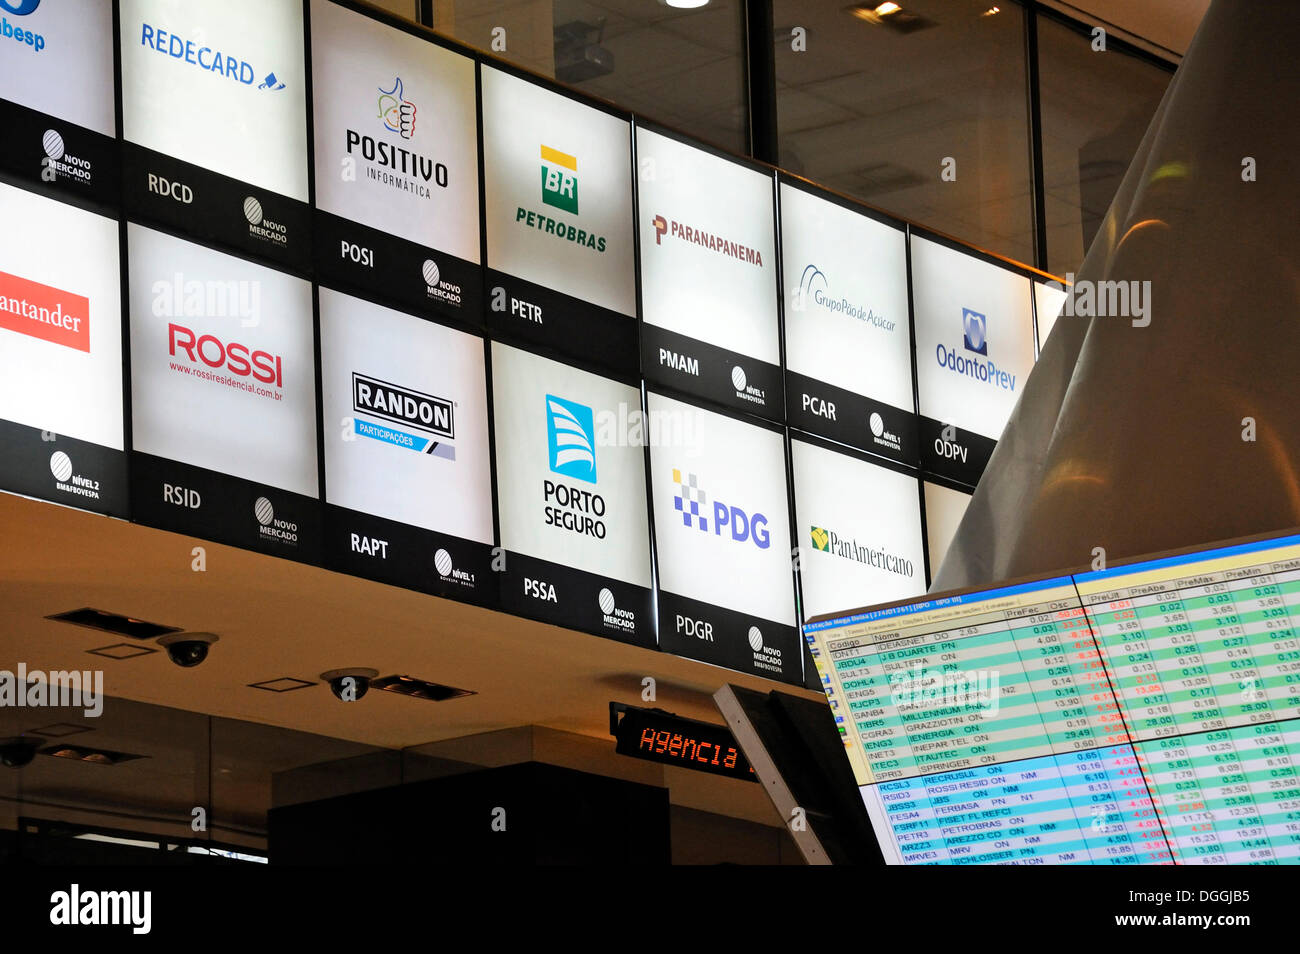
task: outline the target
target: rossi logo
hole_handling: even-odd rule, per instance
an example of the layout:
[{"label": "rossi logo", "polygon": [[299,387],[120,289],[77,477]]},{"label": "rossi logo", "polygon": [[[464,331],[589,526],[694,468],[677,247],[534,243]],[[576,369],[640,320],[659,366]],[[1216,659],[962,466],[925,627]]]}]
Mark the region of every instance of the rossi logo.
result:
[{"label": "rossi logo", "polygon": [[573,214],[578,214],[578,205],[577,158],[542,144],[540,148],[541,160],[542,201],[546,204]]},{"label": "rossi logo", "polygon": [[[728,530],[730,539],[737,543],[752,542],[758,549],[767,549],[771,544],[767,517],[761,513],[750,514],[738,507],[714,500],[712,507],[713,532],[715,536],[722,536],[724,528]],[[684,479],[681,471],[675,468],[672,473],[677,492],[674,497],[674,510],[682,514],[683,526],[694,527],[703,532],[709,531],[708,502],[706,492],[699,487],[697,475],[688,472]]]},{"label": "rossi logo", "polygon": [[353,406],[357,412],[391,421],[423,432],[434,437],[411,433],[369,421],[354,419],[355,432],[361,436],[450,460],[455,460],[455,447],[445,441],[454,439],[454,403],[449,400],[388,383],[376,378],[354,372],[352,376]]},{"label": "rossi logo", "polygon": [[[249,346],[238,342],[226,343],[212,334],[197,335],[193,329],[176,323],[168,323],[169,355],[174,358],[183,357],[182,361],[173,360],[170,364],[172,370],[254,393],[260,396],[282,400],[283,376],[283,357],[263,350],[250,350]],[[274,390],[257,386],[254,381],[273,386]],[[200,363],[213,371],[197,367]]]},{"label": "rossi logo", "polygon": [[89,330],[89,317],[90,305],[88,298],[0,271],[0,328],[15,332],[87,353],[90,349]]},{"label": "rossi logo", "polygon": [[597,483],[595,455],[595,432],[593,411],[590,407],[548,394],[546,398],[549,458],[551,472],[592,483]]},{"label": "rossi logo", "polygon": [[411,140],[414,136],[417,107],[404,97],[404,87],[400,77],[395,77],[393,88],[389,90],[379,87],[378,111],[386,129],[399,135],[404,139]]}]

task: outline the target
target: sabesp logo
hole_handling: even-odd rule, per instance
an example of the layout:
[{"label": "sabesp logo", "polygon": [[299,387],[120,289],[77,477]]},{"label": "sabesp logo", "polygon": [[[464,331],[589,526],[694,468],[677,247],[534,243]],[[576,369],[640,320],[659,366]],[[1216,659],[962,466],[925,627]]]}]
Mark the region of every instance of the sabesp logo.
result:
[{"label": "sabesp logo", "polygon": [[577,158],[543,144],[540,148],[541,161],[542,199],[544,203],[576,215],[578,210]]},{"label": "sabesp logo", "polygon": [[379,87],[378,114],[387,130],[399,134],[403,139],[413,140],[417,108],[414,103],[404,98],[404,87],[400,77],[395,77],[393,88],[389,90]]},{"label": "sabesp logo", "polygon": [[[252,86],[258,73],[250,63],[209,46],[197,46],[193,40],[185,40],[174,34],[147,23],[142,23],[140,44],[159,53],[195,66],[200,69],[246,86]],[[259,85],[258,89],[276,91],[284,89],[286,84],[278,79],[272,70]]]},{"label": "sabesp logo", "polygon": [[[728,529],[730,538],[733,542],[742,543],[750,541],[761,550],[770,547],[770,534],[768,530],[768,518],[762,513],[749,514],[741,508],[729,505],[715,499],[712,505],[713,534],[722,537],[724,527]],[[683,526],[689,527],[693,526],[703,532],[708,532],[709,526],[707,493],[699,486],[697,474],[687,473],[684,480],[680,469],[673,469],[673,479],[676,489],[674,500],[674,509],[682,514]]]},{"label": "sabesp logo", "polygon": [[[174,323],[168,323],[169,355],[174,358],[182,354],[188,363],[171,361],[172,370],[181,372],[267,397],[283,399],[278,389],[283,389],[283,358],[263,350],[250,350],[249,346],[236,342],[227,344],[212,334],[197,335],[193,329]],[[199,364],[229,373],[221,374],[192,367]],[[246,378],[274,386],[275,391],[258,387]]]},{"label": "sabesp logo", "polygon": [[426,433],[412,434],[384,424],[354,418],[354,429],[358,435],[452,461],[456,459],[455,447],[447,441],[454,439],[454,401],[392,384],[370,376],[352,372],[353,407],[356,412],[396,423]]},{"label": "sabesp logo", "polygon": [[591,407],[548,394],[545,398],[546,403],[549,458],[551,472],[593,483],[597,483],[594,416]]},{"label": "sabesp logo", "polygon": [[[0,20],[0,36],[31,47],[34,52],[41,52],[46,48],[45,36],[9,23],[6,17]],[[0,0],[0,11],[16,16],[26,16],[35,12],[41,0]]]},{"label": "sabesp logo", "polygon": [[987,356],[987,320],[986,316],[963,307],[963,319],[964,345],[966,349],[974,353]]},{"label": "sabesp logo", "polygon": [[90,304],[88,298],[0,271],[0,329],[5,329],[85,352],[90,351],[89,328]]}]

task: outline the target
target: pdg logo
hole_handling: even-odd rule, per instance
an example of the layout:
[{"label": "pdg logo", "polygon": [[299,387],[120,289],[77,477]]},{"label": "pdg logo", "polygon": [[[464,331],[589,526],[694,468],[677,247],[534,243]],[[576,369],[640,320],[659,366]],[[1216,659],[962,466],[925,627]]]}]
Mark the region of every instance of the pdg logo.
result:
[{"label": "pdg logo", "polygon": [[40,0],[0,0],[0,10],[10,13],[16,16],[22,16],[34,13],[40,4]]}]

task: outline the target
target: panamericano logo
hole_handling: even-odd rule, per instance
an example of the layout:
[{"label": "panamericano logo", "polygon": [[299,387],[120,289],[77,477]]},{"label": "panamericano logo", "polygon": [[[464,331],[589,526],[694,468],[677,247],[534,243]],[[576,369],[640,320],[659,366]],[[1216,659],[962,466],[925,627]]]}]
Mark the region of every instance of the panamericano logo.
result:
[{"label": "panamericano logo", "polygon": [[551,472],[595,484],[597,480],[595,453],[595,431],[593,410],[588,406],[548,394],[546,399],[549,460]]},{"label": "panamericano logo", "polygon": [[457,458],[454,446],[448,442],[454,439],[454,402],[390,383],[361,373],[352,372],[353,409],[359,414],[378,418],[402,426],[398,427],[357,417],[353,419],[355,433],[360,436],[453,461]]},{"label": "panamericano logo", "polygon": [[869,307],[863,307],[843,297],[836,297],[831,294],[827,277],[823,271],[811,262],[802,271],[798,288],[793,293],[792,309],[796,312],[805,312],[812,305],[834,314],[842,315],[860,321],[887,332],[893,332],[897,324],[877,314]]},{"label": "panamericano logo", "polygon": [[[543,205],[574,216],[579,215],[577,168],[577,157],[545,144],[540,144],[541,172],[541,197]],[[607,241],[605,237],[557,218],[543,211],[534,211],[518,205],[515,222],[545,234],[602,253],[606,251]]]},{"label": "panamericano logo", "polygon": [[834,531],[822,527],[812,526],[810,530],[810,537],[816,550],[854,561],[892,573],[911,578],[914,574],[914,564],[906,558],[882,549],[874,548],[860,543],[854,539],[842,537]]},{"label": "panamericano logo", "polygon": [[985,315],[968,308],[962,308],[963,347],[966,351],[982,356],[985,360],[970,358],[941,343],[936,346],[936,360],[939,365],[954,373],[966,376],[1001,389],[1014,392],[1017,375],[997,368],[995,362],[987,359],[988,349],[988,320]]},{"label": "panamericano logo", "polygon": [[[199,45],[146,22],[141,25],[141,45],[174,59],[216,76],[220,76],[245,86],[252,86],[260,74],[251,63],[226,51],[206,45]],[[266,74],[258,85],[259,90],[279,91],[287,86],[271,71]]]},{"label": "panamericano logo", "polygon": [[385,128],[408,140],[413,139],[415,130],[415,120],[417,109],[414,103],[404,97],[404,86],[400,77],[395,77],[393,88],[389,90],[379,87],[378,111]]},{"label": "panamericano logo", "polygon": [[655,215],[651,223],[656,233],[656,246],[662,245],[663,236],[668,235],[675,239],[698,245],[723,255],[762,268],[763,262],[760,251],[739,242],[693,226],[684,224],[674,219],[668,219],[661,215]]}]

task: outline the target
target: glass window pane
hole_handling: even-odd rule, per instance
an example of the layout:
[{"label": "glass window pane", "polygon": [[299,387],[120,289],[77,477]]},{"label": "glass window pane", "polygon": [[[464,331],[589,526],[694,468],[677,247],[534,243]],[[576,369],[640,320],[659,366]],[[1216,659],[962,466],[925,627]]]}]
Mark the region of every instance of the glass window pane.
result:
[{"label": "glass window pane", "polygon": [[701,138],[737,152],[748,152],[744,88],[743,7],[741,0],[710,0],[698,9],[683,10],[652,0],[435,0],[434,27],[442,33]]},{"label": "glass window pane", "polygon": [[[1034,243],[1023,9],[1003,0],[994,14],[988,0],[903,0],[895,13],[874,14],[877,4],[814,3],[774,0],[780,165],[876,206],[1017,260],[1032,263]],[[799,51],[792,32],[797,26],[806,30],[806,50]]]},{"label": "glass window pane", "polygon": [[1110,47],[1104,51],[1093,51],[1089,36],[1045,16],[1039,18],[1039,66],[1043,136],[1044,176],[1048,270],[1058,274],[1075,271],[1081,263],[1173,75],[1148,61]]}]

